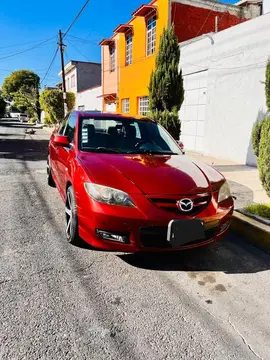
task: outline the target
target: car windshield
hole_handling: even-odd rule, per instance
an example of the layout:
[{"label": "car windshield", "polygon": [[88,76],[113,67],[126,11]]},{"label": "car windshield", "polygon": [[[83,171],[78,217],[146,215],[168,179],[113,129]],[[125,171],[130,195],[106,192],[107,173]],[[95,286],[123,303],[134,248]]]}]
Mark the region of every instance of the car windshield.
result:
[{"label": "car windshield", "polygon": [[146,119],[139,120],[132,118],[111,117],[91,116],[87,117],[85,116],[80,119],[79,134],[79,146],[80,150],[84,151],[105,153],[138,154],[165,154],[176,155],[183,154],[181,150],[162,127],[150,120]]}]

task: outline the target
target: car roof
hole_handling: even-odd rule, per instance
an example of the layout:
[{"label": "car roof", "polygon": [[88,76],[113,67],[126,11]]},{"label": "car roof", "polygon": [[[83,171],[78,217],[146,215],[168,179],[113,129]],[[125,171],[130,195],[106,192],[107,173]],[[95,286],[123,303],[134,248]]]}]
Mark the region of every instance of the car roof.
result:
[{"label": "car roof", "polygon": [[141,117],[128,115],[112,113],[97,112],[91,111],[81,111],[75,110],[71,113],[78,115],[78,117],[93,116],[96,118],[114,118],[118,119],[143,120],[147,121],[156,122],[152,119],[147,117]]}]

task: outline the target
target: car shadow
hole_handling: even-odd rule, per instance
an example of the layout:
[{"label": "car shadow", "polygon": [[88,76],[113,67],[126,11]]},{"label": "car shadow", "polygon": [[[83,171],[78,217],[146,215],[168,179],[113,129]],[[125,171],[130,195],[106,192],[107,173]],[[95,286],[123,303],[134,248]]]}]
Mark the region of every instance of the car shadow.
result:
[{"label": "car shadow", "polygon": [[146,253],[130,254],[116,255],[122,260],[132,266],[146,270],[167,271],[204,272],[202,271],[213,272],[222,272],[230,274],[251,273],[255,273],[268,270],[270,269],[270,256],[266,253],[248,243],[242,238],[231,232],[223,241],[222,241],[198,248],[184,251],[156,253]]}]

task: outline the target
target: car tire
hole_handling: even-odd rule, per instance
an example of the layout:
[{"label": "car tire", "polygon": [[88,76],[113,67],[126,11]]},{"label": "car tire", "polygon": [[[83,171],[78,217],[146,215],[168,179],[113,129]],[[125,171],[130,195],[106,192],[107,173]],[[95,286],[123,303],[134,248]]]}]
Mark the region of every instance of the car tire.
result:
[{"label": "car tire", "polygon": [[70,244],[79,246],[81,244],[81,240],[79,236],[78,227],[78,223],[77,208],[74,191],[72,186],[69,186],[66,193],[65,215],[66,221],[66,235],[67,239]]},{"label": "car tire", "polygon": [[49,186],[52,187],[56,187],[55,183],[52,176],[50,164],[50,157],[48,154],[47,161],[47,181]]}]

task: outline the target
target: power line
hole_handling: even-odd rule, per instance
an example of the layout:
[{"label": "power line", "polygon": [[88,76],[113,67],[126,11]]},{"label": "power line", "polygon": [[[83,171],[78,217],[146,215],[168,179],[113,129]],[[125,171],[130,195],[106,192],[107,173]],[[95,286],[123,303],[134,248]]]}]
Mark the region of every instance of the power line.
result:
[{"label": "power line", "polygon": [[52,39],[55,37],[51,37],[53,38],[50,38],[38,44],[26,49],[20,51],[15,53],[13,53],[10,55],[0,58],[0,60],[6,59],[11,57],[16,56],[31,50],[39,47],[47,43]]},{"label": "power line", "polygon": [[[1,47],[0,48],[1,49],[9,48],[14,47],[26,45],[33,43],[35,43],[44,41],[46,40],[35,40],[37,41],[32,41],[24,43],[16,44],[17,45],[12,45]],[[53,38],[52,36],[51,40]]]},{"label": "power line", "polygon": [[57,49],[55,51],[52,59],[44,76],[42,80],[41,81],[40,85],[42,84],[47,77],[51,69],[57,55],[59,49],[57,46]]},{"label": "power line", "polygon": [[69,27],[65,33],[64,33],[62,38],[64,38],[68,33],[73,26],[79,18],[84,10],[88,4],[90,0],[87,0],[82,8],[75,18],[74,20]]},{"label": "power line", "polygon": [[87,60],[90,62],[92,62],[89,58],[82,53],[71,41],[67,39],[68,43],[79,53]]},{"label": "power line", "polygon": [[80,38],[76,36],[68,35],[68,37],[71,37],[73,41],[78,41],[86,44],[99,45],[97,44],[101,41],[100,40],[94,41],[87,40]]},{"label": "power line", "polygon": [[[27,47],[27,49],[23,48],[19,48],[19,49],[11,51],[0,53],[0,56],[4,57],[9,55],[13,55],[12,56],[22,51],[24,51],[28,49]],[[50,42],[45,42],[47,43],[43,45],[47,45],[55,43],[55,41],[48,41]]]}]

